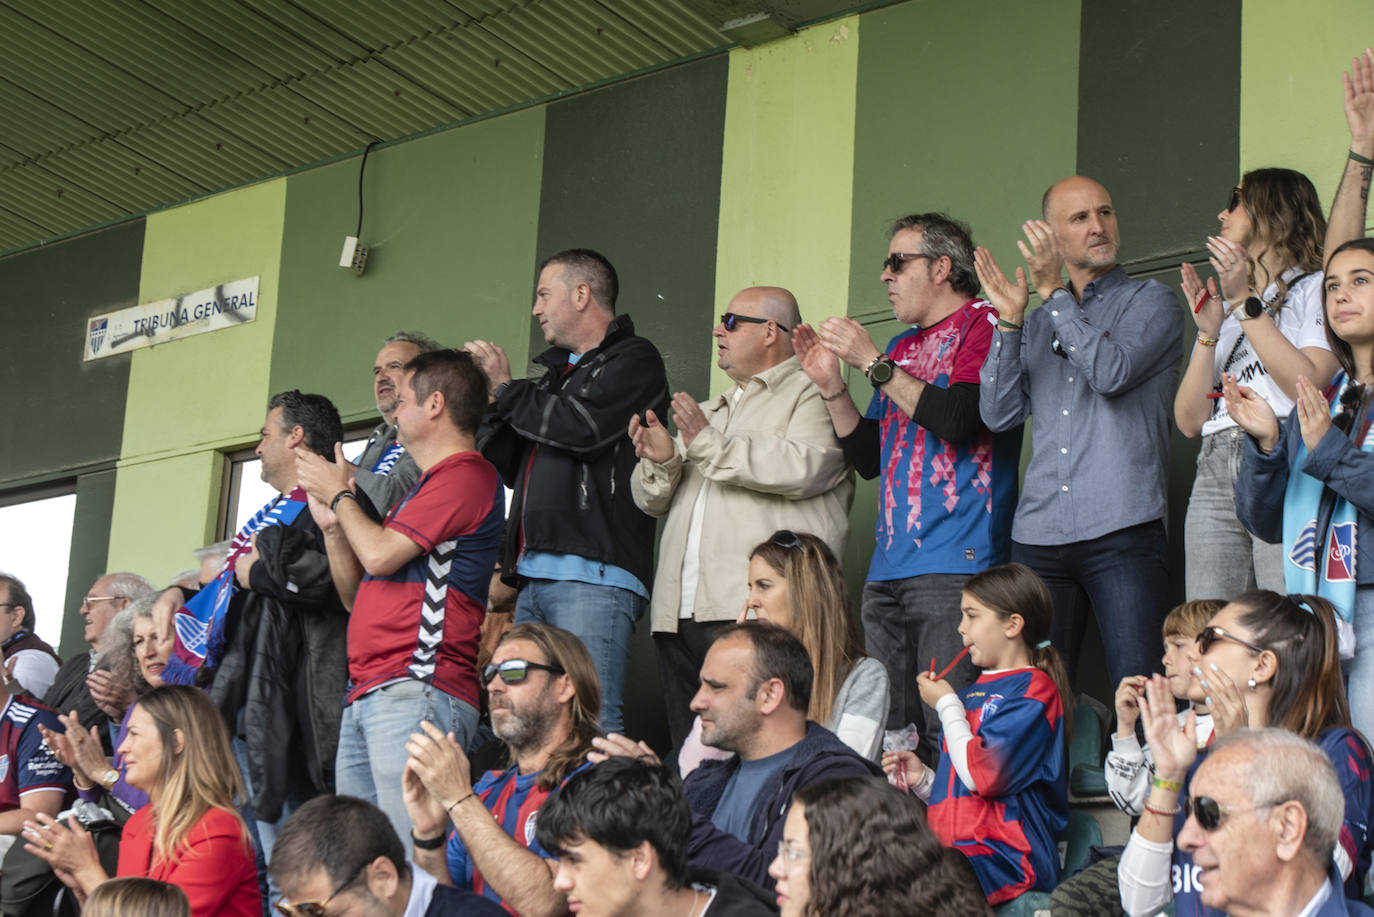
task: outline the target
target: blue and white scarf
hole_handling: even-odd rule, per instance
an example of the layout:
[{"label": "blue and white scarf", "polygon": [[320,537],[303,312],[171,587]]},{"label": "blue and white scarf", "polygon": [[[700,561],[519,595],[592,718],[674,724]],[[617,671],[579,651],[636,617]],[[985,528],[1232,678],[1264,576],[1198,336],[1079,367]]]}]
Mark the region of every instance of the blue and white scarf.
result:
[{"label": "blue and white scarf", "polygon": [[[1283,536],[1287,551],[1284,564],[1285,586],[1289,593],[1316,594],[1334,605],[1347,630],[1353,620],[1356,590],[1357,536],[1357,509],[1322,482],[1300,471],[1309,453],[1300,437],[1285,493],[1283,516]],[[1374,431],[1365,416],[1352,421],[1352,438],[1363,451],[1374,451]],[[1344,373],[1339,373],[1326,392],[1333,419],[1341,412],[1341,398],[1350,383]],[[1288,422],[1299,423],[1295,409]]]}]

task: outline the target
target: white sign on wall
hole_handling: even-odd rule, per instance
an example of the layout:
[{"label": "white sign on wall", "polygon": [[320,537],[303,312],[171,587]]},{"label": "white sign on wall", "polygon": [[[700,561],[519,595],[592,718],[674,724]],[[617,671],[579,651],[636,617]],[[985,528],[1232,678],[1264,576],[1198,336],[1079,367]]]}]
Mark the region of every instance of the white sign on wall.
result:
[{"label": "white sign on wall", "polygon": [[91,318],[85,330],[83,360],[89,361],[198,334],[255,321],[260,279],[255,276],[218,285],[214,287],[124,309]]}]

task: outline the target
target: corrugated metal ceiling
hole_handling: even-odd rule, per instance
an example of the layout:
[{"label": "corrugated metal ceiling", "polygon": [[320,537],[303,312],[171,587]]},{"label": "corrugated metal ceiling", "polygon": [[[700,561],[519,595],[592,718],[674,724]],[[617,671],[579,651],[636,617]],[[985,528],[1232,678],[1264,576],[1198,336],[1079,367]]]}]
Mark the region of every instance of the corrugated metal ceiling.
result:
[{"label": "corrugated metal ceiling", "polygon": [[700,0],[65,0],[0,0],[0,252],[14,251],[55,237],[361,149],[373,139],[388,141],[726,47],[732,40],[700,11]]}]

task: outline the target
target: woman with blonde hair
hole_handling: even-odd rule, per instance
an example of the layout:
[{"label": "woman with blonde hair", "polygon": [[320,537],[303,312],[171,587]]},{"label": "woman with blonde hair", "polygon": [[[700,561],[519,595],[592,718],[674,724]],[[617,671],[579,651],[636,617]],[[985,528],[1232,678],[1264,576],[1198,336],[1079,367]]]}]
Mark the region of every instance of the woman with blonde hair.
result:
[{"label": "woman with blonde hair", "polygon": [[[243,795],[243,787],[220,712],[202,691],[186,686],[155,687],[138,701],[128,719],[127,734],[119,749],[125,768],[124,780],[148,794],[149,804],[138,810],[123,828],[116,874],[121,877],[144,877],[174,884],[186,894],[193,917],[258,917],[263,911],[253,851],[246,829],[234,805]],[[84,899],[110,879],[100,864],[90,837],[72,818],[65,825],[41,814],[38,820],[25,823],[26,850],[48,862],[61,879]]]},{"label": "woman with blonde hair", "polygon": [[[802,642],[810,656],[815,676],[807,718],[826,727],[856,752],[877,762],[890,700],[888,674],[880,661],[864,654],[849,608],[847,587],[839,564],[827,544],[812,534],[780,530],[750,553],[748,598],[739,620],[752,617],[787,629]],[[718,754],[701,743],[699,717],[679,754],[679,768],[684,776],[703,760]]]},{"label": "woman with blonde hair", "polygon": [[176,886],[146,878],[131,877],[112,879],[102,884],[93,891],[82,910],[82,917],[190,917],[190,906],[185,893]]}]

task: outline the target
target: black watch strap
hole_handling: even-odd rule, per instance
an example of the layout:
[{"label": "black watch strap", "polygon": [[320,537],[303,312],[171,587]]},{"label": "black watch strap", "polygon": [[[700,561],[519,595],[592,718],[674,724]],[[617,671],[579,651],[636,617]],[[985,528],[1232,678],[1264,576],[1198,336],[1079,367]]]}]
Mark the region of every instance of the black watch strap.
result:
[{"label": "black watch strap", "polygon": [[446,840],[446,833],[442,833],[432,838],[426,839],[422,839],[416,836],[412,829],[411,836],[413,845],[416,849],[425,850],[433,850],[438,849],[444,845]]},{"label": "black watch strap", "polygon": [[357,498],[355,493],[348,489],[344,489],[334,496],[330,504],[330,511],[336,511],[337,507],[341,500],[346,499],[352,499],[356,501]]}]

